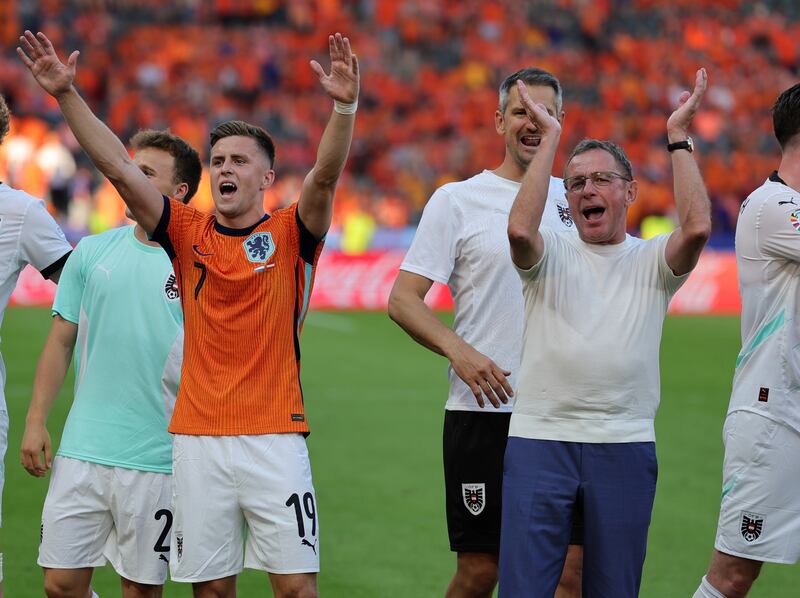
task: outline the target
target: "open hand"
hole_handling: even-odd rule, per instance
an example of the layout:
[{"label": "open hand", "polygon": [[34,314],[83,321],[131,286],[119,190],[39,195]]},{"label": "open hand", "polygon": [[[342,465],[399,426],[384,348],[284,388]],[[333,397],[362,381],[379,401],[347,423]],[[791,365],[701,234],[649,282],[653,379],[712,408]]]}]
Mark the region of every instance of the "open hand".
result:
[{"label": "open hand", "polygon": [[65,64],[60,61],[50,41],[43,33],[39,32],[35,35],[30,31],[26,30],[23,36],[19,37],[21,46],[16,48],[17,52],[24,63],[29,69],[38,83],[46,92],[55,97],[67,92],[71,89],[75,77],[77,60],[80,51],[73,51]]},{"label": "open hand", "polygon": [[681,140],[686,138],[688,131],[690,125],[701,104],[701,101],[707,88],[707,73],[704,67],[697,70],[694,89],[691,94],[687,91],[682,92],[678,101],[678,106],[668,119],[667,124],[667,130],[671,140]]},{"label": "open hand", "polygon": [[326,93],[333,99],[343,103],[352,103],[357,100],[359,91],[359,72],[357,56],[351,51],[349,39],[339,33],[329,36],[329,48],[331,64],[330,74],[326,74],[321,65],[313,59],[310,63],[312,69],[317,75]]}]

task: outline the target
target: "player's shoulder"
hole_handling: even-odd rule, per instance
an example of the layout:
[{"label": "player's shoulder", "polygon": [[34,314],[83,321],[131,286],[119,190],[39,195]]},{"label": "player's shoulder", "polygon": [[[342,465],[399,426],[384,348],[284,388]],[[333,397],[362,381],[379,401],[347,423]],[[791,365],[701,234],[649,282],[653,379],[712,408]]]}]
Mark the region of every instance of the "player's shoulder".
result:
[{"label": "player's shoulder", "polygon": [[127,225],[120,227],[112,228],[97,234],[89,235],[84,237],[79,241],[78,246],[85,248],[93,248],[105,246],[117,243],[131,233],[133,225]]},{"label": "player's shoulder", "polygon": [[25,215],[31,207],[38,206],[44,207],[43,200],[27,193],[27,192],[11,187],[5,183],[0,182],[0,213],[7,214],[12,214]]},{"label": "player's shoulder", "polygon": [[792,212],[800,208],[800,193],[787,185],[774,172],[764,183],[753,191],[742,203],[741,214],[743,216],[756,212]]}]

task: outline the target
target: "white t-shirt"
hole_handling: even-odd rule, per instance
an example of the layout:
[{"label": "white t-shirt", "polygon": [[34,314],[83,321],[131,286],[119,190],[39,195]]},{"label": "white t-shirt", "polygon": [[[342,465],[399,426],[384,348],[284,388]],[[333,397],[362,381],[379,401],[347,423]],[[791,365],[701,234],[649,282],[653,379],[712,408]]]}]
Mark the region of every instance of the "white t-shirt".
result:
[{"label": "white t-shirt", "polygon": [[[72,248],[65,238],[62,231],[47,211],[42,201],[21,191],[12,188],[4,183],[0,183],[0,324],[21,270],[28,264],[32,265],[47,277],[62,266]],[[0,356],[0,409],[5,410],[5,402],[2,390],[5,383],[5,367]]]},{"label": "white t-shirt", "polygon": [[797,319],[800,314],[800,193],[784,184],[774,172],[769,179],[751,194],[743,204],[736,228],[736,255],[742,307],[741,326],[742,350],[737,358],[731,398],[728,412],[750,411],[786,424],[800,432],[800,330]]},{"label": "white t-shirt", "polygon": [[[454,302],[454,331],[477,350],[490,358],[500,367],[512,372],[510,381],[512,388],[519,368],[523,321],[523,305],[520,281],[511,262],[507,233],[508,215],[521,184],[485,171],[464,181],[447,184],[437,189],[427,204],[411,246],[400,268],[449,286]],[[547,201],[541,227],[574,230],[561,178],[551,177]],[[490,406],[480,409],[470,389],[449,367],[450,390],[445,408],[451,410],[494,412],[511,410],[511,403],[496,409]]]},{"label": "white t-shirt", "polygon": [[624,242],[611,245],[587,244],[576,235],[542,230],[545,252],[539,262],[528,270],[519,270],[525,301],[525,328],[519,381],[509,435],[535,439],[598,443],[643,442],[655,440],[653,423],[660,397],[659,350],[663,320],[671,298],[688,276],[675,276],[665,261],[665,248],[669,235],[663,235],[647,241],[627,235]]}]

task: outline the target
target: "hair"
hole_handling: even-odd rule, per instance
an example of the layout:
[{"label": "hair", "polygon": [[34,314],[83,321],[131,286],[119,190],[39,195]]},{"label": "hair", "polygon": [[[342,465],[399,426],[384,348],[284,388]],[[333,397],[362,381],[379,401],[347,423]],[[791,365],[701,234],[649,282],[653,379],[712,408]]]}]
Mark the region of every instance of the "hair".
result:
[{"label": "hair", "polygon": [[151,148],[165,151],[174,158],[174,171],[172,180],[174,184],[186,183],[188,188],[184,203],[188,203],[195,194],[198,188],[202,171],[202,165],[197,151],[181,138],[166,130],[148,130],[139,130],[130,140],[130,144],[136,151],[147,148]]},{"label": "hair", "polygon": [[238,120],[233,120],[222,123],[215,127],[210,134],[210,147],[213,148],[218,141],[226,137],[233,136],[241,136],[253,138],[268,158],[270,163],[270,167],[274,169],[276,152],[274,143],[271,137],[263,128]]},{"label": "hair", "polygon": [[784,149],[800,132],[800,82],[782,92],[776,101],[772,108],[773,127],[774,133],[782,149]]},{"label": "hair", "polygon": [[508,103],[508,96],[511,89],[519,79],[529,86],[549,86],[554,90],[556,98],[556,109],[557,115],[562,111],[563,92],[562,87],[558,79],[549,72],[539,68],[533,67],[528,67],[520,70],[507,77],[501,84],[499,88],[499,112],[504,113]]},{"label": "hair", "polygon": [[603,141],[595,139],[584,139],[577,144],[570,154],[566,162],[564,173],[566,178],[566,170],[573,159],[578,155],[595,149],[599,149],[607,152],[612,155],[617,163],[622,169],[625,176],[629,179],[633,180],[632,166],[627,156],[622,148],[612,141]]},{"label": "hair", "polygon": [[10,124],[10,112],[4,98],[0,94],[0,143],[1,145],[5,137],[9,130]]}]

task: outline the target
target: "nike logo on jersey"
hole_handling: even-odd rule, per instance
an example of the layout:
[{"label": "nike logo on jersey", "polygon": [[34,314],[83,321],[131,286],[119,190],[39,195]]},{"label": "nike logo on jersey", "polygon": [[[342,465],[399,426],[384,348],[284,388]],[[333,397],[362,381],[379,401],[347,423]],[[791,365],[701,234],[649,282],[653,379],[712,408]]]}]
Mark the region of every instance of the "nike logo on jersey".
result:
[{"label": "nike logo on jersey", "polygon": [[200,250],[199,245],[196,244],[192,246],[193,251],[200,256],[206,257],[207,256],[211,256],[214,254],[212,253],[205,253]]},{"label": "nike logo on jersey", "polygon": [[313,544],[306,539],[304,537],[301,542],[301,545],[303,545],[311,547],[315,555],[316,555],[316,545],[318,541],[319,540],[315,540]]}]

